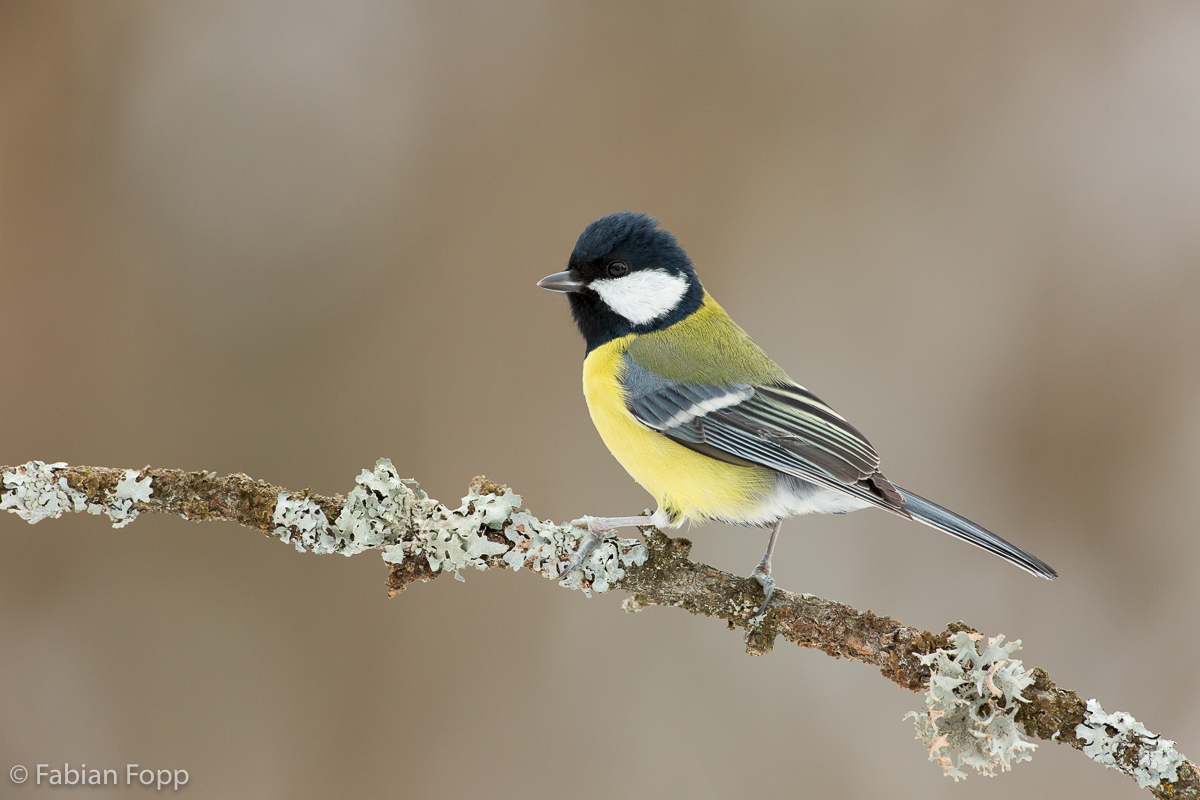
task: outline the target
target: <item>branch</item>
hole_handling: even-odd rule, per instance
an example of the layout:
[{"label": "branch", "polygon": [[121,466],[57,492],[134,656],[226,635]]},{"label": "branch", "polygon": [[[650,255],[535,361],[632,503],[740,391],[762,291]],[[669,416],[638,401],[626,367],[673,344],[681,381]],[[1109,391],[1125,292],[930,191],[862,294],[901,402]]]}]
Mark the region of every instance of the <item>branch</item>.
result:
[{"label": "branch", "polygon": [[174,513],[193,521],[227,520],[281,539],[302,551],[350,555],[370,549],[381,550],[390,568],[386,586],[393,597],[415,580],[426,581],[469,567],[527,569],[586,593],[618,589],[631,594],[622,607],[631,613],[657,604],[725,620],[729,628],[745,629],[747,653],[760,656],[771,650],[777,637],[836,656],[875,665],[887,679],[910,691],[927,693],[927,711],[913,715],[931,754],[955,780],[966,775],[952,765],[946,751],[959,749],[959,761],[989,775],[1027,757],[1034,746],[1019,735],[1064,743],[1132,777],[1159,798],[1200,800],[1200,769],[1173,749],[1173,742],[1152,734],[1126,713],[1106,714],[1098,703],[1056,686],[1042,668],[1027,672],[1010,656],[1020,643],[985,638],[960,621],[935,634],[830,600],[776,590],[764,621],[751,620],[762,593],[758,583],[690,560],[691,542],[667,537],[651,526],[641,528],[646,542],[607,536],[578,570],[560,580],[582,531],[540,520],[521,508],[519,495],[484,478],[475,477],[461,507],[453,510],[429,498],[414,481],[399,479],[389,461],[381,460],[373,471],[363,470],[349,496],[291,492],[241,474],[217,477],[214,473],[145,468],[140,471],[29,462],[19,467],[0,467],[0,506],[33,523],[69,512],[105,514],[120,528],[144,512]]}]

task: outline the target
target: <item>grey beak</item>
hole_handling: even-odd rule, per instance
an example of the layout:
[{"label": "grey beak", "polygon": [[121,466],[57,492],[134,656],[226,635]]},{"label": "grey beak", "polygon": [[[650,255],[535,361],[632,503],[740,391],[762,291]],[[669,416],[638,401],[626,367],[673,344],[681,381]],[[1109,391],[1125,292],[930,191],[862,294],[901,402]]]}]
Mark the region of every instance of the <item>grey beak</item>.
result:
[{"label": "grey beak", "polygon": [[577,292],[584,288],[584,283],[573,279],[569,271],[565,271],[550,275],[537,282],[538,287],[557,292],[568,293]]}]

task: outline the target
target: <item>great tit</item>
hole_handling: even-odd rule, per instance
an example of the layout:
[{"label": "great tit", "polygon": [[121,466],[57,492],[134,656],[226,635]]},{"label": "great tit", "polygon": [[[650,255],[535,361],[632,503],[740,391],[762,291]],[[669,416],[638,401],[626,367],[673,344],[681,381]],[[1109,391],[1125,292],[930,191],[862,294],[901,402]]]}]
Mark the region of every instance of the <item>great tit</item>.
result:
[{"label": "great tit", "polygon": [[583,518],[588,531],[562,578],[577,566],[604,533],[616,527],[653,525],[661,529],[712,520],[771,529],[766,553],[753,573],[766,595],[755,617],[763,616],[772,596],[771,559],[782,519],[806,513],[843,513],[872,506],[924,523],[984,549],[1037,576],[1052,580],[1058,573],[1041,560],[961,516],[891,483],[880,470],[880,458],[865,437],[827,404],[793,380],[739,327],[704,289],[689,258],[675,238],[644,213],[622,212],[599,218],[582,231],[565,271],[541,279],[539,287],[568,294],[572,315],[587,343],[582,386],[591,417],[606,446],[633,478],[655,497],[659,509],[651,516]]}]

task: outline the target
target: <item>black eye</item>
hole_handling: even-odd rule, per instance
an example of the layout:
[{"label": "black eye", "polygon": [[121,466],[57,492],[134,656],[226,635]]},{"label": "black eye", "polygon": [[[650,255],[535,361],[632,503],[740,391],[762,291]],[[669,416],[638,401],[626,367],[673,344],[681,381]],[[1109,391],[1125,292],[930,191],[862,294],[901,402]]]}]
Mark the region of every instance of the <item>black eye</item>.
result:
[{"label": "black eye", "polygon": [[624,276],[629,272],[629,267],[625,262],[619,261],[614,261],[609,264],[607,268],[607,272],[610,277],[617,278]]}]

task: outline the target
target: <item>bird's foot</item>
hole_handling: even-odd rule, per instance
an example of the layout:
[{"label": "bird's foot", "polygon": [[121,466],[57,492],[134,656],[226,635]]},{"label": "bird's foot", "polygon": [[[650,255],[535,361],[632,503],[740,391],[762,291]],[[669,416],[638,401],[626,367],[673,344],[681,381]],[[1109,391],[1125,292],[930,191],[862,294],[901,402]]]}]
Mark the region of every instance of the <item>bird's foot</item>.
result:
[{"label": "bird's foot", "polygon": [[774,579],[770,576],[770,563],[762,563],[750,575],[761,585],[764,591],[764,600],[754,615],[748,620],[748,624],[757,628],[763,621],[776,585]]},{"label": "bird's foot", "polygon": [[606,529],[596,525],[598,519],[590,517],[584,517],[570,523],[572,527],[586,527],[587,531],[580,540],[579,545],[571,559],[566,566],[558,576],[559,581],[565,580],[577,569],[596,547]]},{"label": "bird's foot", "polygon": [[609,528],[605,525],[606,519],[588,515],[571,521],[569,527],[584,527],[591,533],[602,533]]},{"label": "bird's foot", "polygon": [[571,522],[570,527],[585,527],[587,531],[580,540],[579,546],[574,555],[563,571],[559,574],[558,579],[562,581],[569,577],[573,571],[579,567],[595,548],[603,536],[610,531],[620,527],[639,526],[649,524],[656,524],[654,517],[639,516],[633,517],[600,517],[584,516]]},{"label": "bird's foot", "polygon": [[752,573],[752,577],[759,582],[764,591],[764,600],[758,610],[747,622],[755,629],[765,620],[766,611],[772,597],[775,587],[775,582],[771,575],[772,556],[776,543],[782,520],[778,520],[773,525],[765,554],[759,564]]}]

